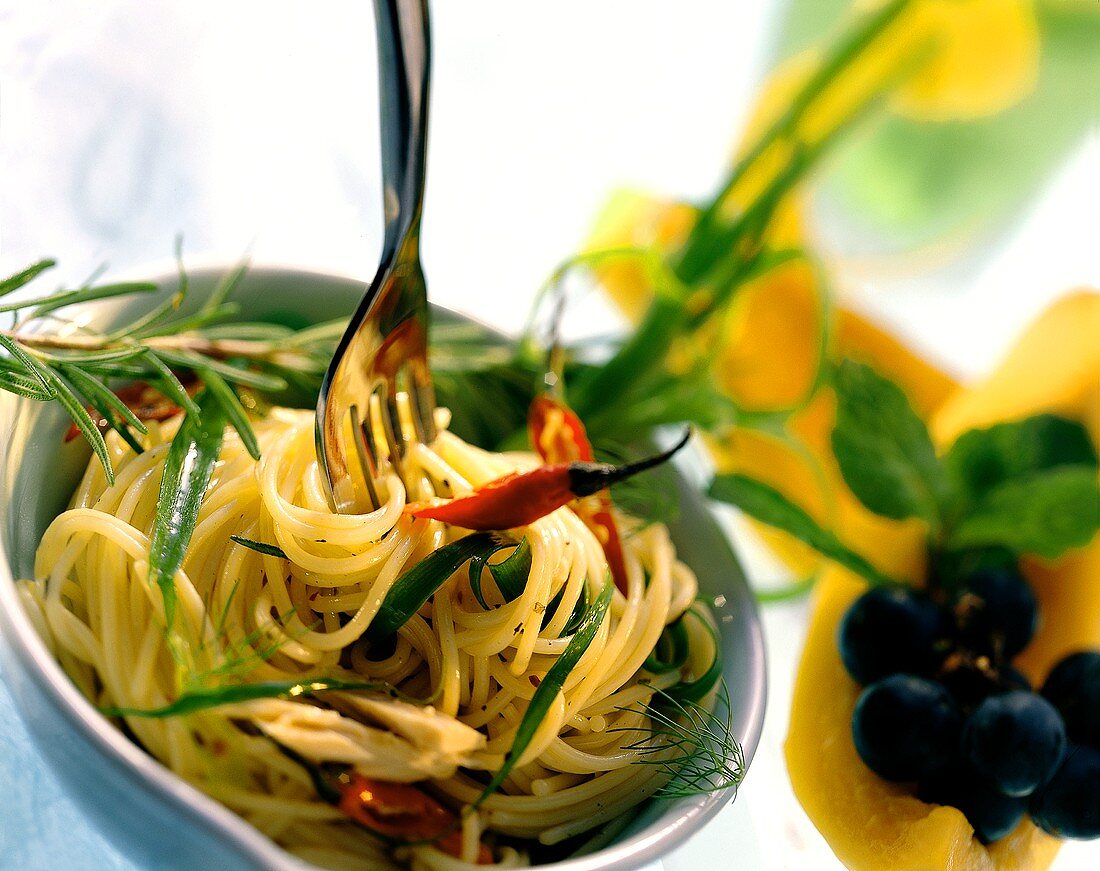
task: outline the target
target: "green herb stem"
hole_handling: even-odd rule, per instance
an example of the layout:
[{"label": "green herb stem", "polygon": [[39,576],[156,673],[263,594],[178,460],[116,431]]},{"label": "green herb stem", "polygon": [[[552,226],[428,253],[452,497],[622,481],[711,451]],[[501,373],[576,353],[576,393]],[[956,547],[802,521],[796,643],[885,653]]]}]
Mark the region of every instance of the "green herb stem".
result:
[{"label": "green herb stem", "polygon": [[398,695],[392,686],[381,682],[348,681],[331,678],[318,678],[302,681],[274,681],[196,689],[183,693],[172,703],[162,707],[149,709],[125,707],[112,707],[101,709],[104,715],[110,717],[162,718],[185,715],[225,705],[270,698],[292,699],[312,696],[322,692],[337,691],[365,691],[382,692],[392,696]]},{"label": "green herb stem", "polygon": [[554,662],[536,689],[517,728],[515,739],[502,764],[473,805],[475,809],[500,788],[522,756],[564,685],[566,680],[594,639],[608,611],[614,587],[612,583],[607,582],[596,599],[587,611],[578,628],[562,653]]}]

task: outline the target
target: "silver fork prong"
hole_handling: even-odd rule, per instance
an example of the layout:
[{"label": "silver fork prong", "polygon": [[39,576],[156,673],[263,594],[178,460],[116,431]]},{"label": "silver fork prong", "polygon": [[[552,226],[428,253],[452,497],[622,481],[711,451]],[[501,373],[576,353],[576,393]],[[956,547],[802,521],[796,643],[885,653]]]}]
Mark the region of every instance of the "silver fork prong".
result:
[{"label": "silver fork prong", "polygon": [[409,394],[411,411],[417,438],[422,444],[431,444],[436,438],[436,430],[434,418],[435,400],[434,389],[427,366],[422,357],[410,362]]},{"label": "silver fork prong", "polygon": [[389,379],[381,389],[381,418],[390,461],[396,474],[407,484],[403,462],[406,449],[397,398],[398,393],[396,383]]},{"label": "silver fork prong", "polygon": [[378,494],[375,482],[378,476],[378,464],[374,446],[370,438],[369,425],[368,421],[361,419],[357,405],[352,405],[350,411],[353,439],[365,481],[365,487],[373,508],[378,509],[382,504]]}]

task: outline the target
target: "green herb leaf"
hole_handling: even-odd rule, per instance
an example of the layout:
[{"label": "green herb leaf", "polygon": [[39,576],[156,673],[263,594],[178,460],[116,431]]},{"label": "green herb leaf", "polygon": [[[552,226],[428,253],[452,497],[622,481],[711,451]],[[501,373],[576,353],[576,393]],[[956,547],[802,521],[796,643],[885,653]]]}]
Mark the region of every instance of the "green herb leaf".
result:
[{"label": "green herb leaf", "polygon": [[949,545],[956,548],[982,547],[1000,545],[1020,554],[1035,554],[1052,560],[1070,548],[1087,544],[1100,527],[1100,489],[1095,465],[1078,465],[1060,467],[1009,480],[991,490],[973,506],[949,537]]},{"label": "green herb leaf", "polygon": [[75,366],[61,366],[64,375],[83,396],[85,400],[137,455],[143,453],[144,449],[131,432],[131,427],[144,434],[148,429],[119,398],[99,380]]},{"label": "green herb leaf", "polygon": [[602,624],[609,607],[613,591],[613,584],[606,582],[598,597],[586,613],[579,627],[564,650],[551,667],[535,691],[519,724],[513,745],[506,755],[503,763],[473,805],[476,809],[501,786],[513,769],[532,739],[568,677],[592,642]]},{"label": "green herb leaf", "polygon": [[154,330],[180,308],[186,296],[186,286],[182,281],[178,290],[148,312],[115,331],[107,334],[106,338],[110,341],[117,341],[125,338],[141,340],[149,332]]},{"label": "green herb leaf", "polygon": [[225,303],[233,292],[237,289],[249,270],[249,264],[248,260],[243,260],[236,267],[221,278],[203,305],[201,311],[208,314],[217,310]]},{"label": "green herb leaf", "polygon": [[101,709],[104,715],[110,717],[131,717],[160,718],[185,715],[223,705],[272,698],[292,699],[312,696],[318,693],[330,691],[373,691],[395,696],[396,692],[392,686],[382,682],[361,682],[327,678],[317,678],[305,681],[275,681],[197,689],[183,693],[171,704],[158,708],[150,709],[117,707]]},{"label": "green herb leaf", "polygon": [[21,348],[15,341],[4,335],[0,335],[0,346],[7,350],[15,361],[23,367],[23,371],[30,377],[37,381],[42,390],[49,399],[54,398],[55,389],[47,374],[48,370],[45,366]]},{"label": "green herb leaf", "polygon": [[250,421],[236,393],[220,375],[208,367],[196,369],[196,374],[200,377],[209,393],[221,406],[227,418],[239,435],[250,456],[255,460],[260,460],[260,448]]},{"label": "green herb leaf", "polygon": [[653,674],[660,674],[680,669],[685,664],[690,653],[687,633],[682,617],[667,626],[660,636],[654,649],[646,659],[644,663],[644,668]]},{"label": "green herb leaf", "polygon": [[938,530],[947,492],[946,479],[926,427],[899,387],[867,366],[845,359],[836,372],[837,417],[832,436],[832,447],[847,486],[867,508],[880,515],[895,519],[920,516]]},{"label": "green herb leaf", "polygon": [[160,588],[165,606],[166,627],[170,630],[173,624],[176,596],[174,578],[182,564],[196,524],[200,508],[218,458],[227,420],[221,404],[205,391],[198,399],[199,414],[186,416],[171,444],[166,457],[152,533],[149,566],[149,580]]},{"label": "green herb leaf", "polygon": [[206,369],[212,370],[227,381],[255,388],[264,391],[277,391],[286,389],[287,385],[284,380],[263,373],[236,367],[190,351],[181,351],[158,348],[155,353],[165,364],[195,371]]},{"label": "green herb leaf", "polygon": [[527,538],[523,538],[513,552],[502,562],[498,564],[490,564],[489,569],[505,601],[510,602],[518,598],[523,592],[526,587],[531,570],[532,560],[530,546]]},{"label": "green herb leaf", "polygon": [[761,482],[740,474],[727,474],[715,477],[708,491],[711,498],[734,505],[758,521],[787,532],[810,546],[829,559],[860,575],[872,584],[892,583],[891,579],[881,573],[863,557],[846,546],[830,531],[820,526],[814,518],[779,491]]},{"label": "green herb leaf", "polygon": [[684,613],[684,618],[690,617],[696,620],[711,637],[715,653],[706,671],[691,681],[682,681],[669,688],[666,693],[670,698],[686,702],[697,702],[707,697],[721,679],[722,664],[720,639],[714,625],[713,615],[709,608],[701,602],[697,601]]},{"label": "green herb leaf", "polygon": [[728,688],[723,681],[712,711],[694,701],[685,701],[654,687],[654,698],[644,709],[651,721],[648,728],[622,728],[615,731],[634,733],[641,736],[621,749],[636,752],[640,757],[636,764],[658,765],[669,777],[655,794],[654,798],[673,798],[706,794],[737,786],[744,777],[745,767],[743,752],[735,734]]},{"label": "green herb leaf", "polygon": [[204,328],[237,315],[241,309],[237,303],[224,303],[216,308],[209,310],[201,310],[189,316],[175,319],[168,322],[155,323],[146,326],[132,336],[141,339],[147,339],[170,335],[179,335]]},{"label": "green herb leaf", "polygon": [[71,305],[120,296],[142,293],[151,293],[157,289],[157,285],[147,282],[133,282],[104,285],[58,292],[49,296],[0,305],[0,312],[12,311],[30,307],[36,307],[30,317],[37,318],[55,310]]},{"label": "green herb leaf", "polygon": [[986,429],[969,430],[956,440],[944,458],[944,465],[954,489],[967,501],[979,500],[996,487],[1010,480],[1066,465],[1097,465],[1097,454],[1086,428],[1078,422],[1047,414],[1016,421],[998,424]]},{"label": "green herb leaf", "polygon": [[378,641],[390,636],[408,621],[440,587],[466,562],[477,557],[484,557],[514,542],[498,532],[478,532],[465,536],[438,549],[399,576],[390,589],[366,633],[369,640]]},{"label": "green herb leaf", "polygon": [[489,553],[481,553],[471,559],[469,570],[469,578],[471,587],[476,599],[483,608],[488,610],[489,606],[484,598],[481,586],[482,572],[487,566],[505,602],[513,601],[522,593],[530,572],[531,563],[530,548],[525,537],[510,556],[500,564],[488,565],[488,559],[501,549],[510,546],[510,542],[501,540],[499,548]]},{"label": "green herb leaf", "polygon": [[48,382],[56,400],[63,406],[70,417],[87,440],[102,466],[109,485],[113,485],[115,480],[113,467],[103,435],[87,410],[68,384],[49,368],[43,367],[41,371],[44,378]]},{"label": "green herb leaf", "polygon": [[48,401],[54,397],[47,392],[36,379],[11,370],[2,370],[0,374],[0,389],[24,397],[39,401]]},{"label": "green herb leaf", "polygon": [[52,259],[44,259],[21,271],[0,281],[0,296],[6,295],[29,283],[42,273],[56,266],[56,261]]},{"label": "green herb leaf", "polygon": [[48,361],[60,364],[78,364],[83,367],[98,364],[110,364],[126,362],[142,357],[146,354],[146,349],[137,344],[119,348],[117,347],[89,351],[52,353],[41,350],[37,351],[38,355]]},{"label": "green herb leaf", "polygon": [[148,351],[143,359],[154,371],[163,394],[184,410],[188,415],[199,416],[200,412],[199,407],[173,372],[155,353]]},{"label": "green herb leaf", "polygon": [[242,546],[262,554],[283,559],[289,559],[285,552],[276,545],[255,541],[239,535],[231,535],[230,539],[234,542]]},{"label": "green herb leaf", "polygon": [[[579,626],[589,605],[588,589],[587,584],[581,589],[581,594],[577,599],[569,618],[563,627],[558,637],[564,638],[573,634]],[[553,621],[563,600],[565,590],[564,585],[547,607],[543,625],[547,625]]]},{"label": "green herb leaf", "polygon": [[75,366],[63,366],[62,370],[64,374],[90,403],[99,400],[106,406],[116,411],[126,424],[142,434],[146,434],[148,430],[146,426],[122,400],[102,382],[95,378],[86,374],[83,370]]}]

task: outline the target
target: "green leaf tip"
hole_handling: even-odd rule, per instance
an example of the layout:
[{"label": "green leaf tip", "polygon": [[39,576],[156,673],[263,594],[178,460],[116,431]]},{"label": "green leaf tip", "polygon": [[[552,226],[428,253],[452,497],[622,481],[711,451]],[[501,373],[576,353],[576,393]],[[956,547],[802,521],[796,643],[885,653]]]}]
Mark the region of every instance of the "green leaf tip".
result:
[{"label": "green leaf tip", "polygon": [[922,518],[938,531],[948,497],[947,479],[937,456],[927,427],[915,411],[900,387],[865,364],[845,360],[837,367],[834,383],[837,399],[836,423],[831,438],[833,451],[847,486],[863,505],[876,514],[893,519]]}]

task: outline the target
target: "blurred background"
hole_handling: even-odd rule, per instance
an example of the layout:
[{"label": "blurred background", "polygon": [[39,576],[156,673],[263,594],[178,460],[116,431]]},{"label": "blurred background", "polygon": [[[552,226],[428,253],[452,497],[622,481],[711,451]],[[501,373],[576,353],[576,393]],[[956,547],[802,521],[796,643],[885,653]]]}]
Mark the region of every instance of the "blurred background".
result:
[{"label": "blurred background", "polygon": [[[0,272],[8,274],[45,255],[60,260],[58,280],[81,281],[106,261],[113,275],[169,263],[179,233],[189,262],[238,260],[304,266],[368,277],[374,272],[381,231],[375,51],[369,2],[15,2],[0,2]],[[494,0],[434,4],[435,62],[424,253],[432,299],[513,331],[523,324],[533,293],[560,260],[578,250],[612,189],[625,186],[686,200],[702,200],[721,181],[755,99],[772,71],[833,31],[851,0],[679,0],[563,0],[548,7]],[[1088,0],[967,0],[997,11],[959,23],[954,64],[940,70],[937,95],[913,94],[863,123],[825,164],[808,204],[810,238],[849,304],[882,322],[954,372],[969,376],[989,367],[1033,315],[1070,286],[1100,283],[1100,3]],[[836,861],[791,797],[780,754],[805,602],[766,610],[773,672],[768,729],[741,799],[664,867],[728,867],[731,848],[744,868],[831,868]],[[33,756],[0,685],[0,777],[11,803],[0,817],[0,865],[15,867],[125,868],[127,864],[82,823]],[[1096,867],[1096,845],[1064,850],[1058,868]],[[754,573],[771,578],[782,571],[761,554],[749,554]],[[600,330],[619,323],[611,309],[592,302]],[[991,70],[1007,87],[982,90]]]}]

